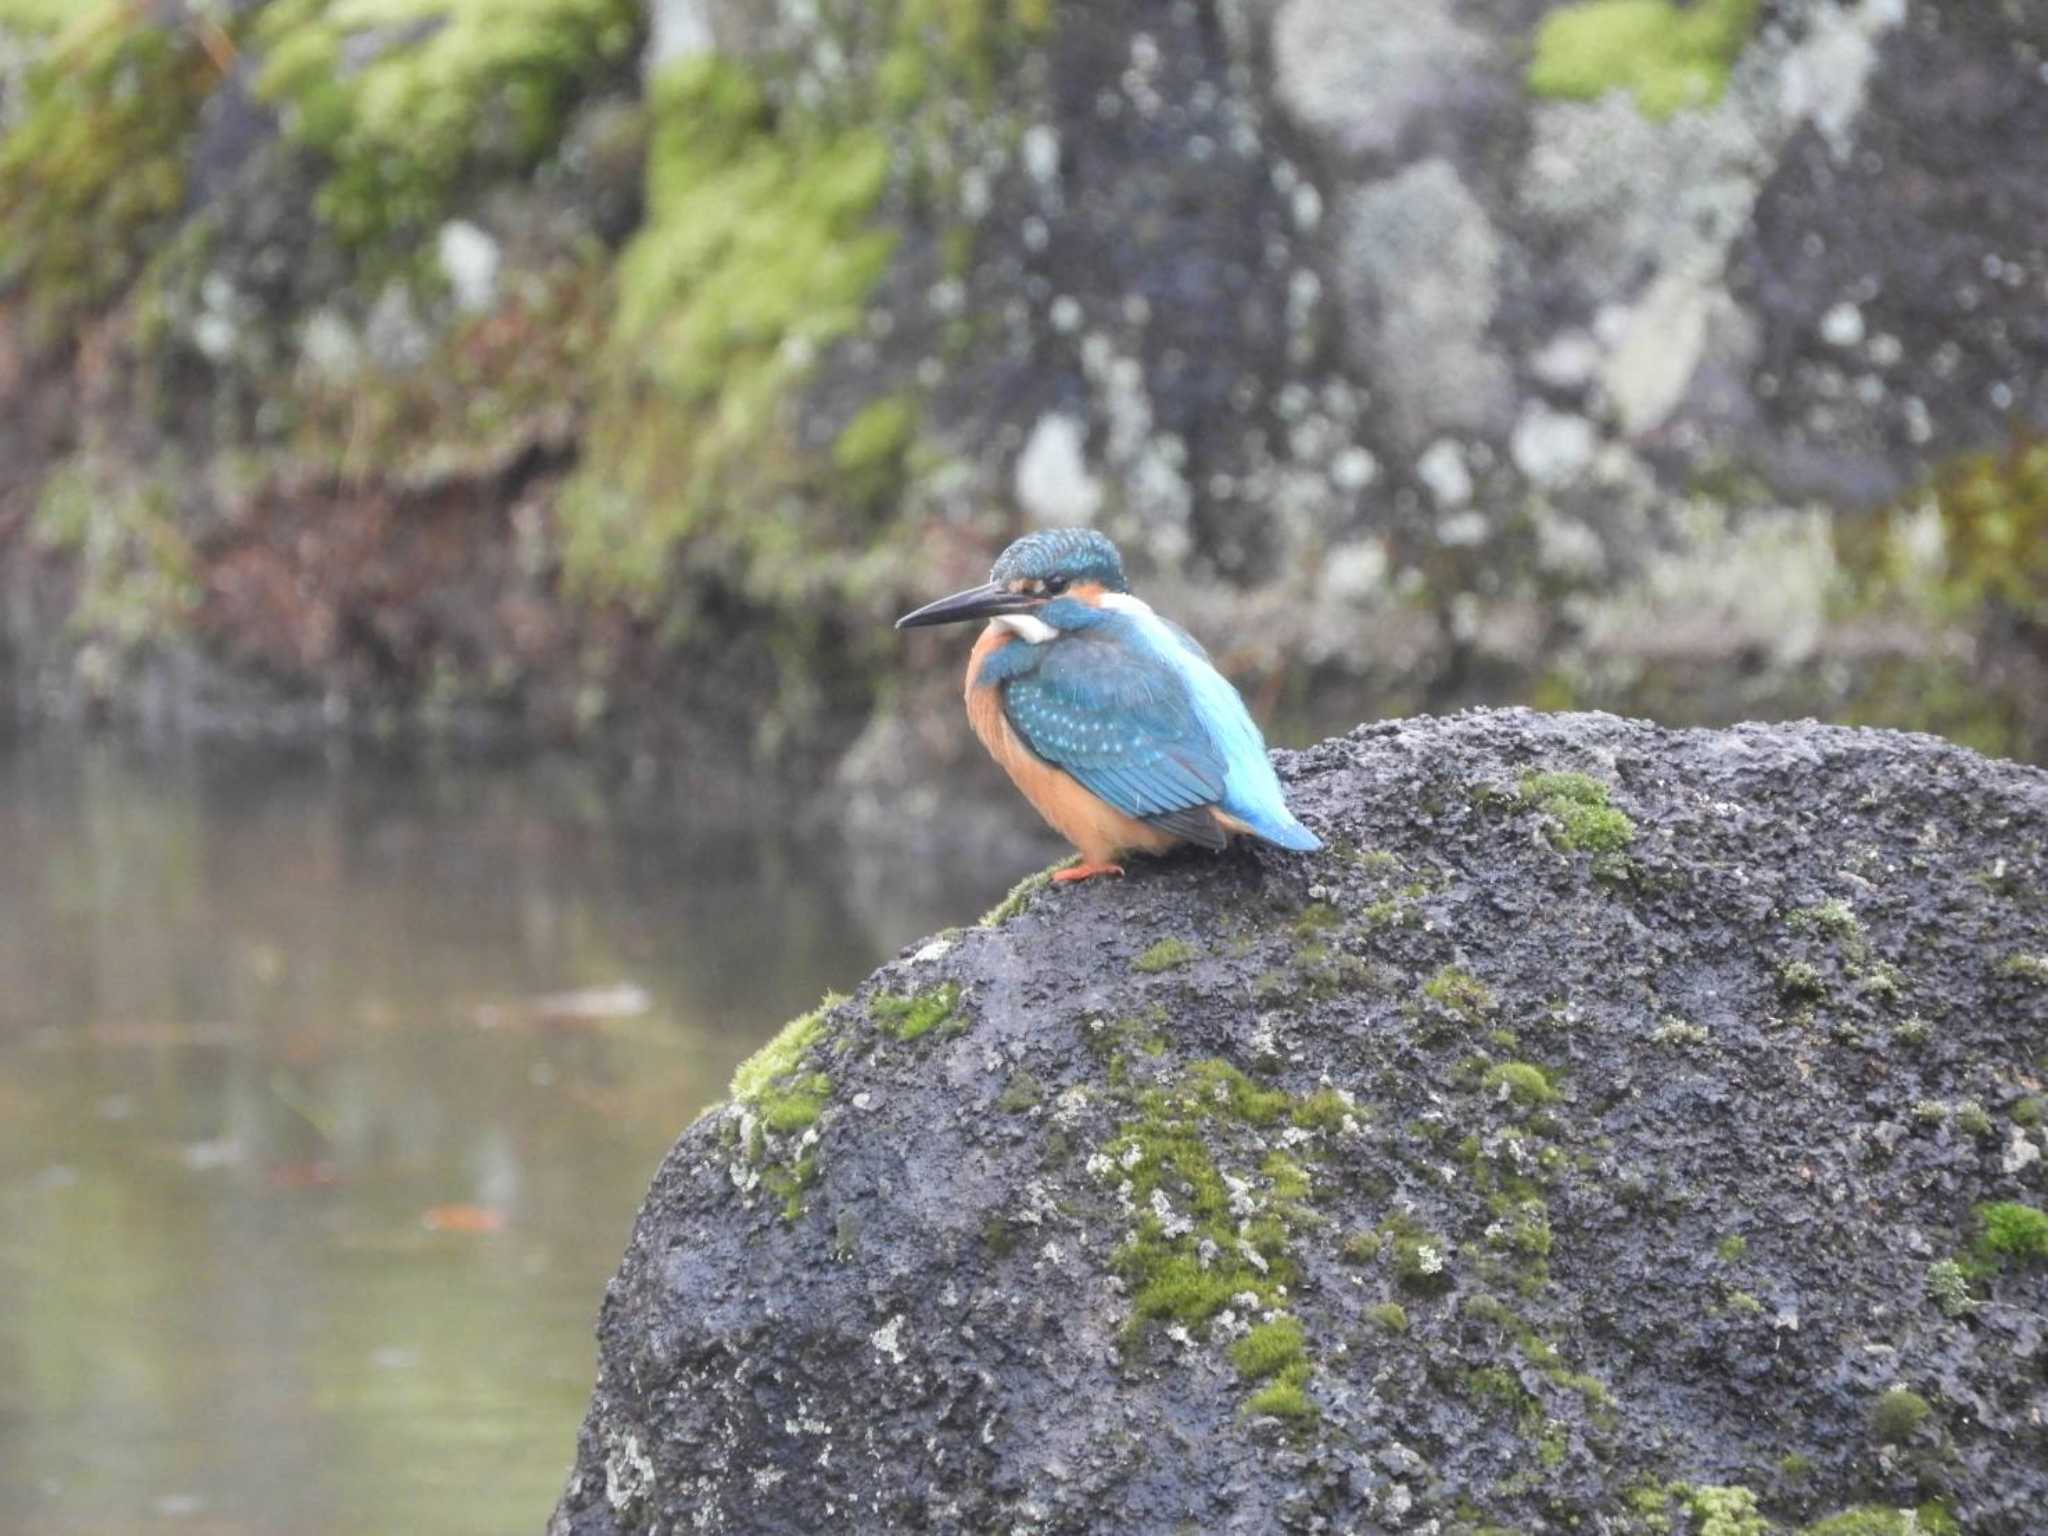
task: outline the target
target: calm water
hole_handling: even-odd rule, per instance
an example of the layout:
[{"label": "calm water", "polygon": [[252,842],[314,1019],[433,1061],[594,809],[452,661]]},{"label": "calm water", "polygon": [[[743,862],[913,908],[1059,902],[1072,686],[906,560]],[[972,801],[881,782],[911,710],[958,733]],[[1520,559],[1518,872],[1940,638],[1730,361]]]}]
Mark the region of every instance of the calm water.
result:
[{"label": "calm water", "polygon": [[695,827],[673,797],[609,795],[573,769],[407,771],[200,757],[142,758],[114,746],[48,742],[0,749],[0,1526],[32,1536],[173,1532],[443,1536],[540,1530],[565,1472],[593,1371],[592,1320],[640,1196],[663,1151],[759,1040],[830,985],[848,986],[911,937],[981,911],[1019,871],[993,868],[884,907],[874,896],[898,882],[762,827]]}]

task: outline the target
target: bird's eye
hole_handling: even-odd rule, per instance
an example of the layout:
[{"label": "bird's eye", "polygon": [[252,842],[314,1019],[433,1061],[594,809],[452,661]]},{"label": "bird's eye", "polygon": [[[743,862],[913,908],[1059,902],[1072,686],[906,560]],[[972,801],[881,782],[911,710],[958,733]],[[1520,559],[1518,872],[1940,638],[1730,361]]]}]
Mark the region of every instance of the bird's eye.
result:
[{"label": "bird's eye", "polygon": [[1068,581],[1066,577],[1056,576],[1046,579],[1042,584],[1042,589],[1047,596],[1056,596],[1062,593],[1067,589]]}]

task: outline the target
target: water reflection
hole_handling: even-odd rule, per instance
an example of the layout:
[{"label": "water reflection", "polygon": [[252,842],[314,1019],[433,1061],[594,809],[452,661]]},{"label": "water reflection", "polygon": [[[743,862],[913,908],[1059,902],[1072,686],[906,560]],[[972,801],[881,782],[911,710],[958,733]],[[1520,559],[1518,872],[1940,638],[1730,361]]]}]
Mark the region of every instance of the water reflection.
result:
[{"label": "water reflection", "polygon": [[494,1533],[538,1529],[560,1482],[592,1372],[591,1320],[632,1211],[660,1154],[760,1038],[831,985],[847,985],[911,937],[981,909],[1017,872],[1003,867],[922,885],[884,912],[848,898],[855,874],[828,849],[791,843],[771,818],[695,827],[671,796],[617,797],[572,768],[347,771],[243,757],[136,758],[110,745],[45,742],[0,749],[0,1508],[28,1532]]}]

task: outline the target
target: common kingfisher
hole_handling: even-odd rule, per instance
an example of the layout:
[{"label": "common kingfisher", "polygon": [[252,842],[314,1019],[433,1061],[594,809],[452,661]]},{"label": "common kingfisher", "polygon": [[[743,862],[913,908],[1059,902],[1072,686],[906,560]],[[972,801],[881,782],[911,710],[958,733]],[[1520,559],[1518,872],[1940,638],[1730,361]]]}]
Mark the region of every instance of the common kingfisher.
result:
[{"label": "common kingfisher", "polygon": [[1117,859],[1127,852],[1161,853],[1183,842],[1221,850],[1230,834],[1248,834],[1285,849],[1313,852],[1323,844],[1289,812],[1259,731],[1239,695],[1188,633],[1130,593],[1119,552],[1109,539],[1090,529],[1062,529],[1030,533],[1002,551],[987,583],[920,607],[897,621],[898,629],[987,619],[967,664],[965,706],[975,734],[1041,816],[1078,849],[1081,860],[1053,877],[1068,882],[1125,873]]}]

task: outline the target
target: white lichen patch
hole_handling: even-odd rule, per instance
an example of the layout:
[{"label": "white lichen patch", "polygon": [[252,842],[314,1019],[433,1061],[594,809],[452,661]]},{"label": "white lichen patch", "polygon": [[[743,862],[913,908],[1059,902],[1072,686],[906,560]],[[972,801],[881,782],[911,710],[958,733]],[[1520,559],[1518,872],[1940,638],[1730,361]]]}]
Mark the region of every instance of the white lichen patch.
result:
[{"label": "white lichen patch", "polygon": [[903,1314],[895,1314],[885,1324],[870,1335],[870,1344],[881,1354],[897,1365],[901,1365],[905,1358],[901,1337],[904,1320]]},{"label": "white lichen patch", "polygon": [[1169,1239],[1176,1239],[1193,1231],[1194,1224],[1191,1218],[1175,1210],[1164,1191],[1156,1188],[1151,1192],[1150,1209],[1159,1223],[1163,1235]]},{"label": "white lichen patch", "polygon": [[643,1499],[654,1483],[655,1469],[637,1437],[630,1432],[612,1432],[617,1438],[610,1437],[605,1461],[606,1499],[614,1511],[623,1514],[629,1506]]},{"label": "white lichen patch", "polygon": [[2001,1168],[2009,1176],[2017,1175],[2032,1166],[2042,1161],[2042,1152],[2024,1129],[2015,1125],[2011,1130],[2010,1139],[2001,1157]]}]

